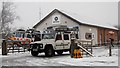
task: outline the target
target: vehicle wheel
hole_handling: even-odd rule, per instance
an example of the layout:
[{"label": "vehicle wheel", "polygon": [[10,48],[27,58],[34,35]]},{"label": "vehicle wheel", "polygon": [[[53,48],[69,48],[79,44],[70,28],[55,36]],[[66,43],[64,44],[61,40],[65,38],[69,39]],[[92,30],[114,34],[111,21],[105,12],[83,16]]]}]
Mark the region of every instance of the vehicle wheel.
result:
[{"label": "vehicle wheel", "polygon": [[32,57],[33,56],[38,56],[39,52],[38,54],[38,51],[33,51],[31,50]]},{"label": "vehicle wheel", "polygon": [[59,55],[62,55],[63,51],[57,51],[58,56]]},{"label": "vehicle wheel", "polygon": [[54,55],[54,51],[52,47],[46,47],[45,50],[45,55],[48,57],[52,57]]}]

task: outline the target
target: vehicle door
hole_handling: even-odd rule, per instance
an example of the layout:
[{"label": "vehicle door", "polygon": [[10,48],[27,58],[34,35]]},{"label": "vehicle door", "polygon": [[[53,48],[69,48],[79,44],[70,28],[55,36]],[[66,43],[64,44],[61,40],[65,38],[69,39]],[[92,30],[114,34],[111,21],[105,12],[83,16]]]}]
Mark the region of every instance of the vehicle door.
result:
[{"label": "vehicle door", "polygon": [[69,49],[70,47],[70,34],[66,33],[67,34],[63,34],[63,40],[64,44],[63,48],[65,49]]},{"label": "vehicle door", "polygon": [[64,36],[60,33],[58,33],[56,34],[55,43],[55,48],[56,50],[63,49],[63,40],[62,36]]}]

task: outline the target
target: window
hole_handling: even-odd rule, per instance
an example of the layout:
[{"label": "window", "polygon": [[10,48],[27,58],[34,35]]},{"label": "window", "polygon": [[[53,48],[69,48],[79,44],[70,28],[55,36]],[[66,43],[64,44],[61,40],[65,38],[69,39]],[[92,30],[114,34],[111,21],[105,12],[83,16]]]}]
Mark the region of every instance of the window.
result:
[{"label": "window", "polygon": [[54,39],[54,35],[50,34],[42,34],[42,38],[45,39]]},{"label": "window", "polygon": [[92,39],[92,33],[86,33],[85,36],[86,39]]},{"label": "window", "polygon": [[19,33],[16,33],[16,37],[21,37],[21,33],[17,32]]},{"label": "window", "polygon": [[69,40],[69,35],[68,34],[64,34],[64,40]]},{"label": "window", "polygon": [[27,34],[27,38],[32,38],[30,34]]},{"label": "window", "polygon": [[62,40],[62,38],[61,34],[57,34],[56,39],[57,40]]}]

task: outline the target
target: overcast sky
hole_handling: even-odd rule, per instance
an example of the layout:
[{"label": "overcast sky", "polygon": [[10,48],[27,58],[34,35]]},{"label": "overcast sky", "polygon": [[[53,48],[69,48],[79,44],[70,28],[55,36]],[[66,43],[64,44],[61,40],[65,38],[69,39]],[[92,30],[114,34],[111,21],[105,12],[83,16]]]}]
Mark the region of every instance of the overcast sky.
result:
[{"label": "overcast sky", "polygon": [[[37,23],[40,21],[40,17],[42,18],[52,11],[52,10],[56,8],[60,10],[65,10],[63,11],[69,12],[75,14],[76,14],[82,19],[80,20],[86,22],[90,23],[103,25],[110,26],[117,25],[118,23],[118,3],[116,2],[17,2],[13,3],[16,5],[16,12],[20,17],[20,21],[15,21],[15,23],[11,26],[20,28],[22,27],[26,28],[30,27],[31,28]],[[39,12],[41,12],[41,17],[39,13]]]}]

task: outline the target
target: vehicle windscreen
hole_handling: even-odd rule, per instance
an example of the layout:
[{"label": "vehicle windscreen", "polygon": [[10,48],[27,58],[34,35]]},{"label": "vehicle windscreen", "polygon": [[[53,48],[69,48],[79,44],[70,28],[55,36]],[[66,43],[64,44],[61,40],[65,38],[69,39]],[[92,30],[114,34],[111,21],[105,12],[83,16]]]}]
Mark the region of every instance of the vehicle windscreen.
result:
[{"label": "vehicle windscreen", "polygon": [[52,34],[42,34],[42,38],[45,39],[54,39],[55,36]]},{"label": "vehicle windscreen", "polygon": [[24,35],[22,33],[18,32],[16,33],[16,37],[22,37]]}]

